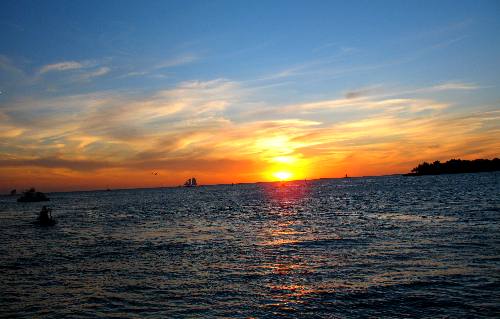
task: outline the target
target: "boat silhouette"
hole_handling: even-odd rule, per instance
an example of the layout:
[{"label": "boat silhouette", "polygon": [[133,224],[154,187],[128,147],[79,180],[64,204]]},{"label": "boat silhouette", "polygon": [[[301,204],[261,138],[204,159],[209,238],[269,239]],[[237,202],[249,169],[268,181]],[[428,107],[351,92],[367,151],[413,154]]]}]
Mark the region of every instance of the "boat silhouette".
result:
[{"label": "boat silhouette", "polygon": [[34,187],[23,192],[22,196],[17,199],[18,202],[34,202],[49,201],[49,199],[44,193],[36,191]]},{"label": "boat silhouette", "polygon": [[184,183],[184,187],[196,187],[197,185],[196,177],[195,179],[194,177],[189,179]]},{"label": "boat silhouette", "polygon": [[52,217],[52,209],[48,208],[45,206],[43,206],[36,221],[37,224],[43,226],[52,226],[56,224],[57,223],[56,219]]}]

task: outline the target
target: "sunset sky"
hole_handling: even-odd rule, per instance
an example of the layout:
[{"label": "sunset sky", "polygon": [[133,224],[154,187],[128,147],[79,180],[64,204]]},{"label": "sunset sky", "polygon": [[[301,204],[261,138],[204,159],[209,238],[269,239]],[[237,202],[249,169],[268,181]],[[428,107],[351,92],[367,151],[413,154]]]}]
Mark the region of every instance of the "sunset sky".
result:
[{"label": "sunset sky", "polygon": [[248,182],[290,179],[393,174],[406,172],[422,161],[492,158],[500,155],[500,1],[450,1],[52,1],[2,1],[0,12],[0,192],[34,186],[44,191],[165,186],[178,185],[194,175],[202,184]]}]

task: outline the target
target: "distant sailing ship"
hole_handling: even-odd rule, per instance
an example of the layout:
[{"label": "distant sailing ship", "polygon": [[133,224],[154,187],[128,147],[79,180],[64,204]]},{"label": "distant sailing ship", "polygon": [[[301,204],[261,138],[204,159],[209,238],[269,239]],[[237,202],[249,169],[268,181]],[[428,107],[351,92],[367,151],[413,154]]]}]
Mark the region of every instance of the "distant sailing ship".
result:
[{"label": "distant sailing ship", "polygon": [[193,176],[193,178],[186,180],[185,184],[184,182],[184,187],[195,187],[197,186],[197,182],[195,178]]}]

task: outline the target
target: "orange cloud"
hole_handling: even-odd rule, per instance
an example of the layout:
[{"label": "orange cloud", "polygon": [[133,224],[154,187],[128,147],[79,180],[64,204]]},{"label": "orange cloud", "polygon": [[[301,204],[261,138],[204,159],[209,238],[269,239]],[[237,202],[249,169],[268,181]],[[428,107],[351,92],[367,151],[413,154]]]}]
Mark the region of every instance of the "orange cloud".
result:
[{"label": "orange cloud", "polygon": [[[225,79],[203,82],[186,82],[167,90],[160,91],[148,98],[129,96],[108,92],[44,99],[27,99],[15,101],[3,107],[0,116],[0,190],[33,186],[57,189],[139,187],[152,187],[181,184],[187,177],[196,176],[203,184],[272,180],[277,172],[288,172],[298,179],[341,176],[374,175],[406,172],[422,160],[444,160],[455,157],[469,158],[498,156],[500,145],[499,110],[479,110],[475,113],[454,110],[452,104],[427,98],[370,96],[366,94],[278,107],[253,102],[258,92]],[[260,105],[253,113],[244,111],[250,105]],[[160,172],[152,176],[151,171]]]}]

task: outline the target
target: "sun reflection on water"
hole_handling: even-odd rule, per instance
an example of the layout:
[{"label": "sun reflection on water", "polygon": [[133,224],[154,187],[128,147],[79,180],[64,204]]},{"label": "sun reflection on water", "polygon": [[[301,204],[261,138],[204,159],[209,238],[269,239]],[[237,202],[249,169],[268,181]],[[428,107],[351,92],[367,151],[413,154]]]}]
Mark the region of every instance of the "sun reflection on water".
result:
[{"label": "sun reflection on water", "polygon": [[302,298],[314,291],[313,287],[307,283],[307,276],[310,272],[310,266],[307,257],[297,252],[297,245],[312,239],[314,235],[307,223],[299,215],[303,213],[298,208],[308,192],[308,184],[301,182],[290,182],[285,185],[279,184],[272,184],[266,189],[266,193],[274,207],[265,226],[260,234],[262,238],[259,245],[267,256],[269,256],[269,260],[261,265],[262,269],[272,278],[266,285],[271,301],[265,308],[278,309],[282,311],[294,311],[302,302]]}]

